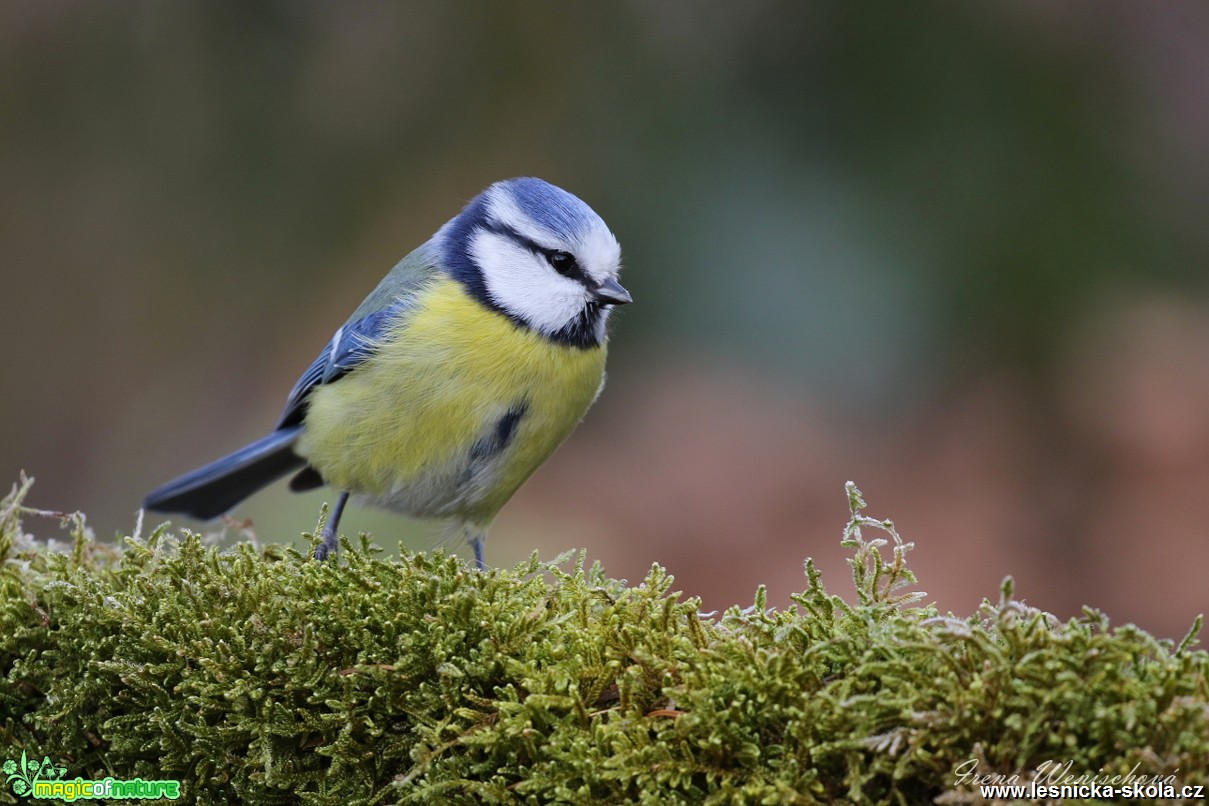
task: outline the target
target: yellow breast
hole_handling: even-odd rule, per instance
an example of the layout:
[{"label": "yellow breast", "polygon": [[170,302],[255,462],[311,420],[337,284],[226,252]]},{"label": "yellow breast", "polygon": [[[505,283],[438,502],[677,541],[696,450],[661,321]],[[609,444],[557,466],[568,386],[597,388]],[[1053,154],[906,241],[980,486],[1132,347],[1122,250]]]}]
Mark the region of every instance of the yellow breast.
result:
[{"label": "yellow breast", "polygon": [[371,357],[336,382],[316,388],[310,398],[303,434],[296,448],[333,488],[350,491],[377,504],[418,517],[454,517],[485,526],[517,489],[571,432],[598,394],[604,378],[605,346],[585,350],[553,343],[470,298],[457,281],[443,277],[421,291],[415,305],[392,327]]}]

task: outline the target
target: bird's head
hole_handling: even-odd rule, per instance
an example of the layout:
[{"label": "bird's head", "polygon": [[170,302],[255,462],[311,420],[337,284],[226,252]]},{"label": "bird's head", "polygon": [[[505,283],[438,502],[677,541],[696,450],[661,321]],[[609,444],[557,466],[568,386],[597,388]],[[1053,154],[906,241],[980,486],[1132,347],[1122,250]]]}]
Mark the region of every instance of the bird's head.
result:
[{"label": "bird's head", "polygon": [[607,321],[613,306],[631,302],[630,294],[619,284],[620,245],[601,218],[578,197],[537,178],[518,178],[495,183],[468,204],[460,214],[446,224],[436,235],[446,269],[480,301],[522,325],[560,342],[589,349],[605,340]]}]

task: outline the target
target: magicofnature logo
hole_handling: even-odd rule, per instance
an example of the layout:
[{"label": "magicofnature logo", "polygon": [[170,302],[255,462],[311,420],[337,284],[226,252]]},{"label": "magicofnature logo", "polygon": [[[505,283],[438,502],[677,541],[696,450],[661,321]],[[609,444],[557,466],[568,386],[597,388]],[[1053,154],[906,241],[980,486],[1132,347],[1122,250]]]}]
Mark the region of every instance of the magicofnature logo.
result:
[{"label": "magicofnature logo", "polygon": [[79,777],[68,779],[66,766],[52,762],[46,755],[41,762],[29,757],[23,749],[19,761],[10,758],[5,761],[2,768],[8,784],[14,794],[39,800],[58,800],[68,802],[106,798],[112,800],[133,799],[137,800],[174,799],[180,798],[180,782],[175,780],[120,780],[109,777],[97,781]]}]

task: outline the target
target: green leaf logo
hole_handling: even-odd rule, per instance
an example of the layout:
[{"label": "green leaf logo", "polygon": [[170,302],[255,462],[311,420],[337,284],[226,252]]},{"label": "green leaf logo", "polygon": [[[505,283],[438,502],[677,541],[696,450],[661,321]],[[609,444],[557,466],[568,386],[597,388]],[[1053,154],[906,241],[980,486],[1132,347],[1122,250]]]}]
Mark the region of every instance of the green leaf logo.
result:
[{"label": "green leaf logo", "polygon": [[65,766],[54,764],[47,755],[40,762],[33,758],[29,758],[27,752],[23,750],[19,762],[12,759],[7,759],[2,766],[3,771],[6,776],[6,782],[14,793],[18,795],[25,795],[33,791],[34,784],[39,781],[61,779],[65,776],[67,771]]}]

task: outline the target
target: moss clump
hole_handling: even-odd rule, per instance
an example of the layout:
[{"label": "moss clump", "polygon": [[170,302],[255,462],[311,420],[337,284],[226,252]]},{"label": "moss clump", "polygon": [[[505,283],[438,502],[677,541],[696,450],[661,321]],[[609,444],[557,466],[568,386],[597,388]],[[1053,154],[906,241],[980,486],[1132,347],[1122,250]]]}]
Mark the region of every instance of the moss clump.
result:
[{"label": "moss clump", "polygon": [[[812,562],[792,610],[769,610],[761,589],[753,606],[710,616],[671,590],[672,580],[658,565],[635,587],[564,559],[477,574],[440,552],[385,559],[364,537],[337,562],[317,563],[291,548],[245,544],[221,551],[190,532],[177,537],[162,528],[117,550],[91,541],[80,517],[67,518],[74,542],[67,552],[36,545],[21,529],[25,484],[4,501],[0,515],[0,756],[50,758],[72,777],[180,779],[187,798],[201,802],[288,803],[913,803],[967,800],[970,786],[956,787],[958,767],[1027,780],[1044,761],[1069,764],[1069,774],[1171,776],[1181,783],[1207,783],[1209,751],[1209,654],[1192,648],[1195,630],[1178,647],[1131,626],[1114,628],[1096,611],[1065,623],[1013,599],[1010,582],[972,617],[960,618],[917,605],[904,545],[890,523],[863,517],[859,491],[849,486],[852,515],[843,540],[853,551],[855,606],[825,591]],[[885,530],[888,539],[866,539],[870,527]],[[0,801],[19,801],[5,786]]]}]

